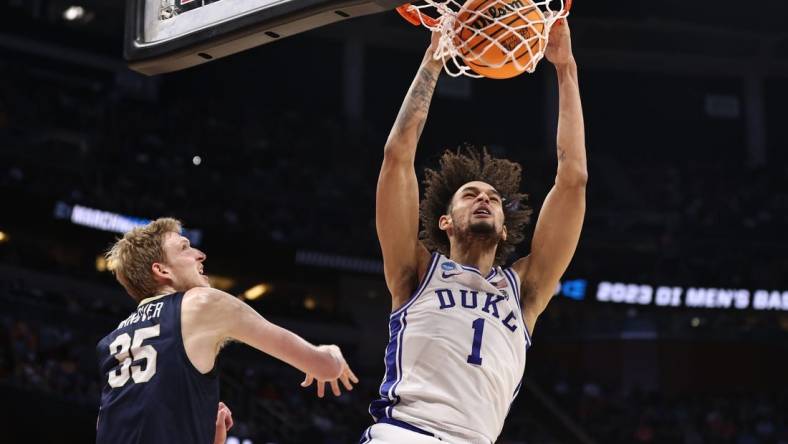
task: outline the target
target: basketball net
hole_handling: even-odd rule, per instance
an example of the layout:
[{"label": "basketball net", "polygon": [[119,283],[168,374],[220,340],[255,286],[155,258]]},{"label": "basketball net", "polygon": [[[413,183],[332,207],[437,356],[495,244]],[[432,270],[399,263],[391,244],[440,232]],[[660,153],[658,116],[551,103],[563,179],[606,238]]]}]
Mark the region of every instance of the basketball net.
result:
[{"label": "basketball net", "polygon": [[[511,63],[520,72],[532,73],[539,61],[543,58],[551,28],[560,20],[568,16],[572,0],[499,0],[490,2],[468,1],[462,4],[454,0],[424,0],[416,4],[406,4],[396,9],[404,18],[414,25],[421,25],[441,35],[434,56],[435,60],[442,60],[446,73],[454,77],[465,76],[479,78],[485,76],[475,73],[467,63],[482,65],[491,69],[501,68]],[[493,5],[493,7],[484,6],[476,10],[467,9],[467,5]],[[497,57],[489,56],[494,51]]]}]

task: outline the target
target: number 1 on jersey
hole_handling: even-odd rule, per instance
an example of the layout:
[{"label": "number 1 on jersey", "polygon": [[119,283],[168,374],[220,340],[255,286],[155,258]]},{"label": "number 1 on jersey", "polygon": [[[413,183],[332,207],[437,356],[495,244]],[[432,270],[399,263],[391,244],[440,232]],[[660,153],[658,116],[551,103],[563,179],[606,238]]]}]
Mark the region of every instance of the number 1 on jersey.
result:
[{"label": "number 1 on jersey", "polygon": [[484,327],[484,318],[478,318],[472,323],[472,327],[474,331],[474,333],[471,353],[472,354],[468,355],[467,362],[471,364],[478,365],[482,365],[482,359],[480,353],[481,346]]}]

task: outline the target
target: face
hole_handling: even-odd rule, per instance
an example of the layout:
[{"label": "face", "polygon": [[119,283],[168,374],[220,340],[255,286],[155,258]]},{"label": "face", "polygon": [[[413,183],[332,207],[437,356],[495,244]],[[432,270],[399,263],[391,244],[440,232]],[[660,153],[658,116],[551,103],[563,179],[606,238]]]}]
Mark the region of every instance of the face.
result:
[{"label": "face", "polygon": [[448,236],[462,238],[471,236],[487,238],[496,243],[501,239],[506,239],[506,230],[504,223],[503,202],[500,193],[487,183],[479,181],[473,181],[465,184],[456,191],[452,199],[449,214],[442,216],[439,222],[441,229],[447,232]]},{"label": "face", "polygon": [[204,275],[203,262],[207,257],[203,252],[191,246],[187,238],[177,233],[172,232],[165,235],[163,245],[165,259],[163,263],[153,263],[153,272],[162,283],[169,285],[177,291],[186,291],[195,287],[210,287],[209,279]]}]

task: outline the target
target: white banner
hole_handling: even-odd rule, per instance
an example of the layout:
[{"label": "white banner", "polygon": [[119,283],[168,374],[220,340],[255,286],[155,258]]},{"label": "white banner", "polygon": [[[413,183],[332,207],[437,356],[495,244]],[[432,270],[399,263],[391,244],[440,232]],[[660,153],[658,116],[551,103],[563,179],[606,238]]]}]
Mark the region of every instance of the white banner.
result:
[{"label": "white banner", "polygon": [[596,301],[603,302],[672,307],[707,308],[726,309],[782,310],[788,311],[788,291],[776,291],[760,289],[755,290],[741,289],[707,288],[696,287],[660,286],[603,281],[598,284],[596,295]]}]

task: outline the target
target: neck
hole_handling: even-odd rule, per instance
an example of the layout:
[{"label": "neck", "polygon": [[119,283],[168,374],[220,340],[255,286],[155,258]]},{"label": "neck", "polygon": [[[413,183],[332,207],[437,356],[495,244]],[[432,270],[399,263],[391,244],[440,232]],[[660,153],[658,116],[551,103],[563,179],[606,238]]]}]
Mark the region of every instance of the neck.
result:
[{"label": "neck", "polygon": [[460,264],[477,268],[483,276],[489,274],[493,266],[497,248],[490,248],[489,243],[485,242],[458,243],[452,242],[450,248],[450,259]]},{"label": "neck", "polygon": [[177,290],[172,287],[168,285],[166,286],[161,287],[150,297],[155,297],[165,295],[172,294],[177,292]]}]

